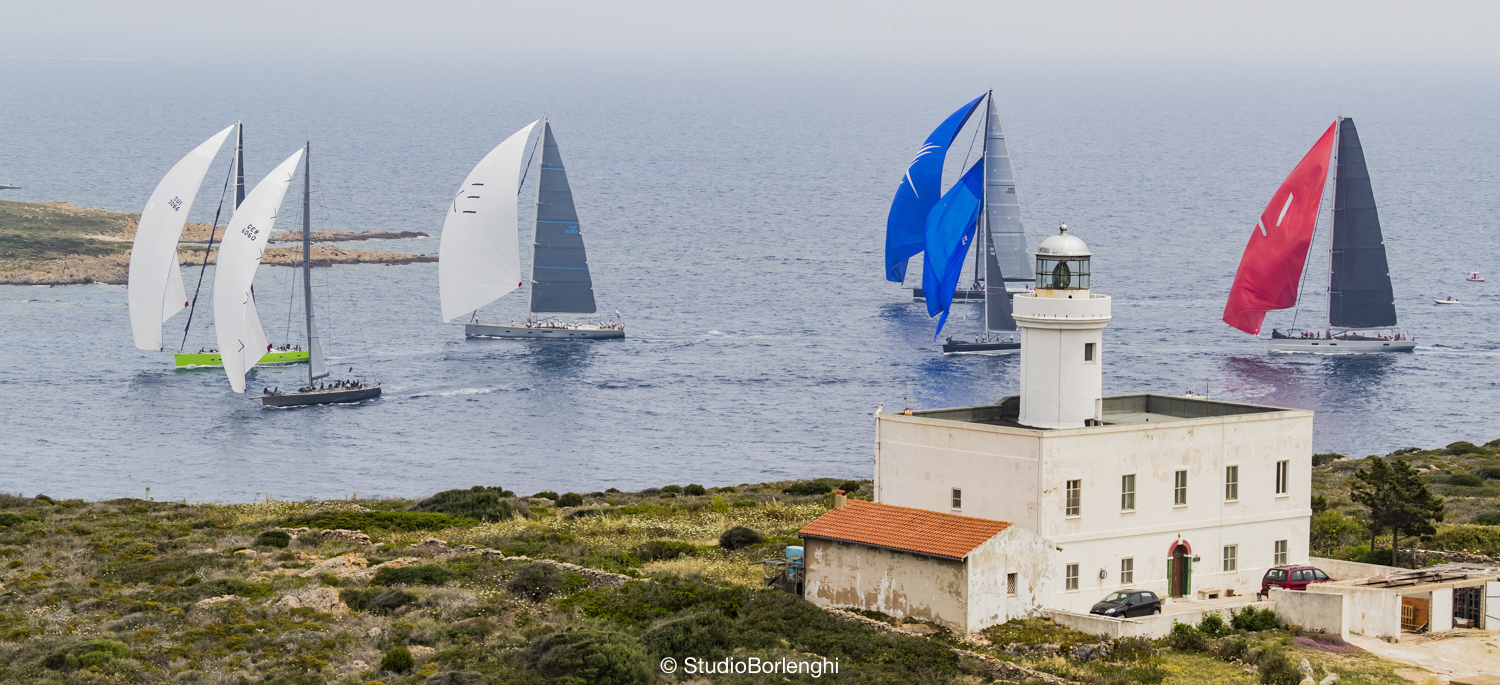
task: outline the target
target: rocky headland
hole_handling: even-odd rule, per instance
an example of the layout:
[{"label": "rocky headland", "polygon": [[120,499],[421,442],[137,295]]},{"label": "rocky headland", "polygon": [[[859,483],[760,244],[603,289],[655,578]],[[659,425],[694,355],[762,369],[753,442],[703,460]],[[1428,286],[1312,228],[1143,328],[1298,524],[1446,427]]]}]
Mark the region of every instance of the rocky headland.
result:
[{"label": "rocky headland", "polygon": [[[0,201],[0,284],[25,285],[65,285],[98,283],[127,284],[130,252],[140,215],[78,206],[61,201],[30,203]],[[311,238],[318,243],[312,250],[312,266],[319,267],[348,264],[405,264],[437,261],[437,256],[366,250],[349,250],[325,243],[430,237],[421,232],[355,232],[335,231],[313,231]],[[209,224],[190,223],[184,228],[178,261],[185,266],[202,264],[212,228]],[[278,266],[300,266],[302,261],[299,247],[268,248],[262,264]],[[287,231],[270,236],[271,243],[295,243],[302,239],[301,231]],[[217,244],[209,253],[210,264],[217,254]],[[222,238],[222,224],[213,237]]]}]

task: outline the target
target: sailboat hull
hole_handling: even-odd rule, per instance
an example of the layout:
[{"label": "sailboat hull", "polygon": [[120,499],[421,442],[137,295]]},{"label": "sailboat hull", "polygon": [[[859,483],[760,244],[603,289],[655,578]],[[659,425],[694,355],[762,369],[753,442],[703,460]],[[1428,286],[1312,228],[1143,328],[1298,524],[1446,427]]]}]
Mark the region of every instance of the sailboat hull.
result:
[{"label": "sailboat hull", "polygon": [[381,396],[381,388],[376,386],[354,389],[340,388],[314,391],[306,393],[290,393],[274,395],[267,395],[260,397],[263,407],[284,407],[347,403],[351,403],[374,398]]},{"label": "sailboat hull", "polygon": [[595,325],[563,326],[554,327],[540,326],[522,326],[470,323],[465,326],[466,337],[471,338],[547,339],[566,339],[579,340],[602,339],[622,339],[626,336],[623,328],[601,328]]},{"label": "sailboat hull", "polygon": [[[983,288],[977,288],[973,289],[956,289],[952,301],[956,303],[962,302],[969,303],[983,303],[985,300],[985,293]],[[925,301],[926,297],[922,287],[912,288],[913,298],[917,301]]]},{"label": "sailboat hull", "polygon": [[1020,352],[1021,342],[1005,342],[985,343],[963,342],[952,342],[942,345],[943,354],[1003,354]]},{"label": "sailboat hull", "polygon": [[[223,365],[221,355],[217,353],[189,353],[175,355],[175,364],[177,368],[189,369],[211,367],[220,369]],[[294,350],[292,351],[275,351],[269,352],[258,361],[256,365],[279,365],[309,362],[309,352],[305,350]]]},{"label": "sailboat hull", "polygon": [[1306,353],[1332,355],[1337,354],[1370,354],[1394,352],[1412,352],[1417,344],[1409,340],[1348,340],[1308,339],[1294,338],[1292,339],[1273,339],[1269,341],[1269,351],[1275,353]]}]

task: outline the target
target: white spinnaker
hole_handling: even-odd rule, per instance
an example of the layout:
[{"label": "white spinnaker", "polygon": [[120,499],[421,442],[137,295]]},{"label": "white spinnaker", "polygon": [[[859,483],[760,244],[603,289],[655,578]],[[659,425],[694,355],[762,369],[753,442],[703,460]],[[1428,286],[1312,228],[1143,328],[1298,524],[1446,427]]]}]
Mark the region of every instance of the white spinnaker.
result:
[{"label": "white spinnaker", "polygon": [[162,323],[187,306],[185,289],[177,255],[177,248],[185,222],[206,173],[223,142],[233,129],[231,125],[204,142],[174,165],[154,190],[141,214],[131,254],[128,281],[128,300],[135,345],[142,350],[161,350],[163,346]]},{"label": "white spinnaker", "polygon": [[439,270],[441,308],[443,320],[448,321],[478,309],[519,287],[521,279],[517,208],[522,159],[529,136],[538,122],[534,121],[505,140],[482,159],[467,177],[450,205],[441,236]]},{"label": "white spinnaker", "polygon": [[285,195],[304,151],[300,149],[277,167],[248,194],[231,219],[218,253],[214,283],[214,320],[219,349],[225,371],[235,392],[244,392],[245,375],[268,351],[269,345],[257,313],[251,289],[256,272]]}]

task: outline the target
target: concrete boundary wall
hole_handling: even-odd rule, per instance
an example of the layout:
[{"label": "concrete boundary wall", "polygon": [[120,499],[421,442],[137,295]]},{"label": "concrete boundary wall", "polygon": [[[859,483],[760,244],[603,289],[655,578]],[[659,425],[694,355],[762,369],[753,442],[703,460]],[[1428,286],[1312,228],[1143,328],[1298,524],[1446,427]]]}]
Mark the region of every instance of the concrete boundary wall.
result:
[{"label": "concrete boundary wall", "polygon": [[1358,634],[1378,638],[1394,637],[1399,639],[1401,632],[1401,595],[1391,589],[1329,583],[1313,583],[1303,592],[1310,594],[1344,595],[1348,598],[1343,628],[1351,634]]},{"label": "concrete boundary wall", "polygon": [[1306,629],[1319,630],[1329,634],[1336,634],[1346,641],[1349,637],[1349,631],[1346,619],[1349,610],[1350,600],[1349,596],[1341,593],[1314,593],[1284,590],[1280,588],[1270,588],[1270,599],[1274,602],[1275,610],[1285,623],[1301,626]]},{"label": "concrete boundary wall", "polygon": [[[1130,618],[1117,618],[1059,610],[1045,610],[1041,612],[1056,623],[1077,631],[1114,639],[1125,637],[1160,638],[1169,634],[1175,622],[1196,625],[1206,615],[1212,613],[1221,615],[1227,623],[1238,606],[1221,608],[1217,608]],[[1255,607],[1276,609],[1274,602],[1265,601],[1256,603]]]},{"label": "concrete boundary wall", "polygon": [[1411,569],[1324,558],[1310,557],[1309,561],[1310,565],[1317,567],[1338,581],[1361,579],[1406,572],[1411,572]]}]

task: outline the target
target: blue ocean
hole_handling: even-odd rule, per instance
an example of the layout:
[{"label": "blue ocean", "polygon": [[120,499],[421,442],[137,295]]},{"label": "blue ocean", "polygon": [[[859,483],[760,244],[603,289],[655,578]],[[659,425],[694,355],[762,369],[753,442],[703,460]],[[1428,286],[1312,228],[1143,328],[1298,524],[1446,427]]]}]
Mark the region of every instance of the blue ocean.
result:
[{"label": "blue ocean", "polygon": [[[621,313],[628,339],[578,344],[467,339],[439,314],[436,264],[338,266],[313,273],[331,364],[383,383],[384,397],[361,405],[272,410],[231,391],[221,371],[174,371],[170,356],[133,348],[124,286],[0,287],[0,491],[82,498],[145,497],[207,501],[421,494],[484,483],[526,492],[754,482],[797,477],[870,477],[874,410],[990,403],[1017,390],[1017,356],[942,356],[924,306],[882,275],[886,210],[905,167],[928,132],[958,106],[993,88],[1010,146],[1031,248],[1064,222],[1094,250],[1093,289],[1114,297],[1114,318],[1104,337],[1105,392],[1207,393],[1208,397],[1316,410],[1315,449],[1357,456],[1495,437],[1500,384],[1499,128],[1500,94],[1481,73],[1308,68],[971,66],[942,72],[818,67],[519,69],[248,67],[235,71],[134,62],[11,61],[0,78],[0,178],[25,187],[0,193],[2,200],[52,200],[138,213],[162,174],[189,149],[236,120],[245,121],[247,173],[253,183],[307,140],[313,141],[313,230],[426,231],[432,238],[345,245],[352,248],[435,254],[447,203],[473,164],[509,134],[545,114],[553,125],[574,193],[601,313]],[[1244,242],[1273,190],[1337,115],[1356,119],[1378,202],[1402,326],[1420,343],[1414,354],[1351,357],[1269,356],[1264,343],[1219,321]],[[262,318],[273,342],[299,336],[293,269],[263,266],[255,285]],[[1323,315],[1327,232],[1319,230],[1296,323],[1317,326]],[[227,167],[227,145],[194,205],[194,221],[211,221]],[[210,267],[186,349],[212,346]],[[300,386],[306,367],[257,368],[248,386]],[[976,335],[981,308],[958,303],[943,335]],[[525,292],[508,295],[481,312],[491,322],[525,317]],[[949,151],[949,183],[972,148],[969,128]],[[522,194],[522,243],[530,243],[534,174]],[[168,351],[177,351],[185,314],[167,322]],[[1289,311],[1271,314],[1266,327],[1291,325]],[[1491,275],[1490,283],[1465,283],[1470,270]],[[1432,304],[1450,294],[1463,305]]]}]

